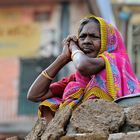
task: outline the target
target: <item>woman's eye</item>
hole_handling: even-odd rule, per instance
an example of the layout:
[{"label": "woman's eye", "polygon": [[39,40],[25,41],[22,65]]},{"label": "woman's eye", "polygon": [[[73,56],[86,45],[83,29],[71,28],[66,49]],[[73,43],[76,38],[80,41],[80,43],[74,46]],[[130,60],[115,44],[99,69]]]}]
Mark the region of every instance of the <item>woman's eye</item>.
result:
[{"label": "woman's eye", "polygon": [[80,39],[84,38],[82,37],[84,36],[79,36]]},{"label": "woman's eye", "polygon": [[95,40],[100,40],[100,37],[98,36],[93,36],[92,39]]},{"label": "woman's eye", "polygon": [[93,34],[92,36],[92,34],[88,35],[84,34],[81,34],[79,37],[79,39],[84,39],[88,36],[90,38],[94,39],[95,40],[100,39],[100,36],[97,36]]},{"label": "woman's eye", "polygon": [[92,38],[100,39],[100,37],[98,36],[93,35]]},{"label": "woman's eye", "polygon": [[85,35],[80,35],[79,38],[82,39],[86,37]]}]

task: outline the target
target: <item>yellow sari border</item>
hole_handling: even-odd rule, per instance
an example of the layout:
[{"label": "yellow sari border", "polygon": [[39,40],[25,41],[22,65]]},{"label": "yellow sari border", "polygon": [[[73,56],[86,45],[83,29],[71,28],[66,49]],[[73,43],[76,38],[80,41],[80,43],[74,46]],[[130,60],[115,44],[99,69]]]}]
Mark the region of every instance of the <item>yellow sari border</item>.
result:
[{"label": "yellow sari border", "polygon": [[[80,88],[78,91],[69,96],[60,104],[59,108],[62,108],[68,105],[72,108],[74,108],[72,107],[76,105],[76,104],[74,100],[70,102],[67,102],[68,99],[79,99],[84,91],[84,88]],[[66,101],[65,102],[65,100],[66,100]]]},{"label": "yellow sari border", "polygon": [[85,93],[84,97],[83,102],[87,100],[88,100],[88,98],[92,95],[94,95],[99,98],[102,99],[109,101],[113,101],[113,98],[106,93],[98,87],[93,87],[93,88],[86,93]]},{"label": "yellow sari border", "polygon": [[110,94],[112,98],[115,99],[116,99],[116,93],[115,89],[114,84],[113,76],[111,68],[109,61],[104,54],[100,54],[99,56],[103,57],[103,58],[105,61],[106,70],[107,82],[107,87],[109,94],[109,96]]},{"label": "yellow sari border", "polygon": [[106,23],[102,18],[98,17],[95,16],[94,18],[98,20],[100,24],[101,38],[101,48],[99,52],[99,54],[103,53],[106,49],[107,43],[107,34]]},{"label": "yellow sari border", "polygon": [[[56,112],[59,107],[59,106],[47,101],[46,99],[45,101],[41,102],[39,106],[39,108],[42,106],[48,107],[54,112]],[[38,113],[39,119],[41,117],[41,113],[40,109],[38,109]]]}]

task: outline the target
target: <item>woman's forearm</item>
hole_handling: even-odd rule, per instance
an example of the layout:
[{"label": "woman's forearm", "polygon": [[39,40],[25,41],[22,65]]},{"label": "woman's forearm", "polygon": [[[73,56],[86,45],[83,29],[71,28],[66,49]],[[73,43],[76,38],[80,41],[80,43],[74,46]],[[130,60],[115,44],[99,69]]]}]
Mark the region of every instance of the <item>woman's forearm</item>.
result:
[{"label": "woman's forearm", "polygon": [[71,50],[72,54],[72,60],[76,68],[82,75],[89,76],[97,73],[103,69],[105,65],[104,60],[101,58],[96,58],[88,57],[86,54],[76,47],[73,46]]},{"label": "woman's forearm", "polygon": [[[53,96],[47,91],[49,91],[49,87],[51,83],[52,80],[48,78],[41,74],[40,74],[31,86],[28,92],[27,98],[32,101],[38,102],[36,101],[41,101],[41,98],[44,98],[45,95],[47,99],[47,96],[49,99],[49,96]],[[55,76],[64,65],[68,63],[67,59],[66,59],[65,59],[62,55],[58,56],[56,60],[48,67],[43,71],[46,71],[50,78],[51,77],[55,77]],[[48,96],[47,94],[48,92]]]}]

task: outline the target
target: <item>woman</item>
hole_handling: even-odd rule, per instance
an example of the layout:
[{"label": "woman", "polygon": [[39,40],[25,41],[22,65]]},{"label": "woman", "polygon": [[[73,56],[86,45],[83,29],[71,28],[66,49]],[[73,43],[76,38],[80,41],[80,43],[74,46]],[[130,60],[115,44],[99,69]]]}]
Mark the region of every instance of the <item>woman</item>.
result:
[{"label": "woman", "polygon": [[[125,47],[120,34],[117,29],[107,22],[101,18],[93,16],[85,17],[81,22],[78,33],[78,37],[74,36],[70,36],[65,39],[62,53],[61,53],[53,63],[41,73],[32,85],[29,90],[28,95],[29,100],[37,102],[41,101],[39,108],[39,115],[42,117],[46,117],[48,122],[52,119],[56,110],[65,106],[68,105],[74,108],[79,104],[87,100],[97,98],[101,98],[109,101],[113,101],[118,98],[130,94],[134,94],[140,91],[140,84],[138,80],[132,70],[128,56],[126,52]],[[55,76],[59,71],[64,66],[72,60],[74,64],[77,71],[73,74],[68,77],[66,77],[59,81],[55,83],[51,84],[51,82]]]}]

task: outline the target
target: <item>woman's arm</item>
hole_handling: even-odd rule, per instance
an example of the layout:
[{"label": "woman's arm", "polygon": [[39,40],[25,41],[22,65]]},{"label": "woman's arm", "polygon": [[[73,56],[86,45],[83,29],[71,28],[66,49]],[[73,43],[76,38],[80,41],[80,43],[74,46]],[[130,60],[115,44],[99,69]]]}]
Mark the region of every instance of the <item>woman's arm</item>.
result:
[{"label": "woman's arm", "polygon": [[[47,79],[44,75],[40,74],[31,86],[28,92],[27,98],[32,101],[37,102],[43,100],[43,99],[52,97],[52,94],[50,90],[49,91],[49,87],[50,85],[52,80],[48,78]],[[45,69],[50,77],[55,77],[55,76],[62,67],[67,63],[65,58],[62,56],[58,56],[56,60],[46,69]]]},{"label": "woman's arm", "polygon": [[[95,74],[96,74],[102,70],[105,66],[105,62],[104,61],[101,57],[97,58],[88,57],[88,56],[83,53],[85,52],[82,52],[78,47],[74,41],[71,41],[70,44],[70,48],[72,55],[72,60],[76,68],[81,74],[85,76],[89,76]],[[76,51],[79,50],[80,50],[80,51]]]},{"label": "woman's arm", "polygon": [[[35,101],[33,102],[38,102],[44,100],[44,99],[52,97],[53,95],[49,89],[49,87],[51,83],[52,80],[51,79],[44,76],[45,75],[40,74],[37,78],[33,83],[30,88],[27,95],[28,100]],[[49,76],[50,77],[55,77],[55,76],[63,66],[67,64],[70,60],[71,62],[71,57],[69,56],[71,56],[68,46],[67,41],[64,45],[63,50],[62,52],[50,66],[44,70]]]}]

